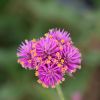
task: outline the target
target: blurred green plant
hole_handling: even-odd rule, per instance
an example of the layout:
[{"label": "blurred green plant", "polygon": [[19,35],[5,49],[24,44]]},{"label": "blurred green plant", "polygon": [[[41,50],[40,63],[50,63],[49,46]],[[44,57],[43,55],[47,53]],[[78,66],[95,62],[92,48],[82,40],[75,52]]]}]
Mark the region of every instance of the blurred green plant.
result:
[{"label": "blurred green plant", "polygon": [[[32,39],[33,37],[37,38],[43,35],[48,29],[58,27],[63,28],[67,30],[71,33],[72,38],[79,49],[80,47],[83,57],[82,66],[82,70],[76,73],[74,78],[73,79],[67,78],[67,82],[66,80],[63,85],[62,85],[65,97],[69,100],[72,93],[78,90],[82,92],[85,90],[88,80],[94,70],[100,63],[99,61],[100,57],[100,46],[97,44],[100,44],[100,10],[99,8],[94,10],[88,9],[86,9],[81,12],[75,8],[58,3],[57,0],[42,0],[44,1],[38,0],[0,0],[0,75],[0,100],[47,100],[45,99],[52,100],[59,100],[55,91],[55,90],[50,89],[48,90],[43,88],[39,85],[34,82],[36,81],[33,81],[34,75],[32,71],[26,71],[20,67],[21,66],[17,64],[16,57],[16,50],[20,42],[27,38]],[[95,5],[99,5],[98,1],[96,0],[94,1]]]}]

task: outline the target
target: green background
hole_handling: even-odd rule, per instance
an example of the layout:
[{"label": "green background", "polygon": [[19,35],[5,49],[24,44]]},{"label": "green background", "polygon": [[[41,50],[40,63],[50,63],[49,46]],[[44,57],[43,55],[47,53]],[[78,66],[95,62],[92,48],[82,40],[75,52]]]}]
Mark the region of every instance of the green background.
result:
[{"label": "green background", "polygon": [[[21,67],[17,62],[16,52],[18,47],[20,43],[26,39],[38,38],[44,35],[44,33],[48,32],[49,29],[54,28],[59,28],[63,29],[63,28],[71,33],[71,36],[74,43],[80,50],[82,54],[82,69],[77,71],[74,75],[73,79],[66,75],[66,80],[61,84],[66,100],[71,100],[71,96],[75,93],[78,92],[82,95],[86,89],[87,89],[90,78],[93,72],[100,64],[100,10],[99,5],[100,7],[100,1],[98,0],[65,0],[0,0],[0,100],[59,100],[59,98],[57,94],[55,89],[46,89],[36,82],[38,80],[37,79],[34,75],[34,71],[26,70]],[[90,3],[87,1],[91,1]]]}]

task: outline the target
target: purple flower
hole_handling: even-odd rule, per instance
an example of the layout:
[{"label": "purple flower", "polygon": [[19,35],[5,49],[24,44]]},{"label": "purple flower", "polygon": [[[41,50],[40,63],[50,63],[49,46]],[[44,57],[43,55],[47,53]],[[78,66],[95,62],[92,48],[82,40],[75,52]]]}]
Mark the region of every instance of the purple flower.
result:
[{"label": "purple flower", "polygon": [[81,55],[78,49],[79,48],[74,47],[76,46],[70,45],[68,46],[64,46],[62,53],[62,59],[64,59],[64,63],[63,64],[68,68],[66,68],[69,73],[75,72],[78,67],[80,70],[81,60]]},{"label": "purple flower", "polygon": [[41,38],[43,39],[39,39],[41,40],[37,42],[36,48],[37,56],[42,58],[43,59],[48,59],[46,58],[50,57],[54,58],[56,54],[59,50],[58,43],[53,39],[45,38]]},{"label": "purple flower", "polygon": [[39,78],[38,82],[42,84],[43,86],[47,88],[50,87],[55,88],[55,84],[56,85],[60,83],[62,82],[60,81],[64,81],[64,77],[63,79],[64,74],[62,72],[61,68],[56,65],[58,64],[56,64],[52,62],[52,63],[47,64],[43,64],[39,66],[36,72],[36,76],[40,77]]},{"label": "purple flower", "polygon": [[56,39],[60,44],[72,44],[71,38],[70,37],[70,33],[69,33],[66,31],[58,29],[59,30],[55,29],[53,29],[49,30],[48,34],[49,32],[49,37],[52,38]]},{"label": "purple flower", "polygon": [[40,83],[45,87],[50,87],[54,88],[57,84],[60,84],[63,80],[64,82],[64,76],[67,72],[70,75],[78,69],[80,69],[81,63],[81,54],[79,50],[74,45],[70,37],[70,34],[67,32],[63,30],[51,29],[46,35],[45,33],[45,37],[43,37],[36,41],[30,40],[32,41],[25,40],[25,43],[22,43],[18,49],[17,55],[18,57],[18,61],[22,66],[23,68],[30,69],[35,69],[36,73],[34,74],[39,77],[38,82]]},{"label": "purple flower", "polygon": [[[22,43],[18,49],[17,55],[18,57],[18,63],[20,63],[21,64],[23,68],[28,69],[26,68],[30,69],[34,69],[35,67],[35,63],[37,62],[34,61],[35,57],[35,42],[31,41],[25,40],[25,43],[22,42]],[[33,53],[34,53],[34,54],[33,55]]]}]

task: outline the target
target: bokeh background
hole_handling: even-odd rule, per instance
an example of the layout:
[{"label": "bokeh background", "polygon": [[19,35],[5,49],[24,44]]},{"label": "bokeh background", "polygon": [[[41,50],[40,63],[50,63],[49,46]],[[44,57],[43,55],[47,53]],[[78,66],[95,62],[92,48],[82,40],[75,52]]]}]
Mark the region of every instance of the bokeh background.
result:
[{"label": "bokeh background", "polygon": [[82,69],[78,71],[75,73],[73,79],[66,75],[66,81],[61,84],[66,100],[100,100],[100,45],[100,0],[0,0],[0,100],[59,100],[59,98],[57,94],[55,89],[46,89],[44,88],[36,82],[37,78],[34,75],[34,71],[26,70],[21,67],[17,62],[16,51],[20,43],[26,39],[38,38],[48,31],[49,29],[54,28],[59,28],[63,29],[63,28],[71,33],[72,40],[74,41],[75,45],[79,48],[82,53]]}]

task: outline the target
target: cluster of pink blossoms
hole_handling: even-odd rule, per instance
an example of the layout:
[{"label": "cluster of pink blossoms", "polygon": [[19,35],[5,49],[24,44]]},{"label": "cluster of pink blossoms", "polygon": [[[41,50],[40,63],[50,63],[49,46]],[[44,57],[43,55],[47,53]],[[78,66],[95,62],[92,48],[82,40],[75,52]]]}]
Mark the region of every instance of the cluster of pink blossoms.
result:
[{"label": "cluster of pink blossoms", "polygon": [[49,32],[44,35],[45,36],[37,40],[34,39],[29,41],[27,40],[26,39],[24,43],[22,43],[18,49],[17,53],[18,59],[18,63],[20,63],[21,64],[23,68],[28,69],[35,70],[35,74],[38,78],[38,83],[43,84],[41,85],[47,88],[50,87],[55,88],[55,86],[61,83],[65,80],[64,75],[67,74],[71,74],[76,71],[76,70],[81,68],[81,52],[80,54],[79,49],[74,46],[72,41],[70,37],[70,33],[67,32],[63,30],[58,29],[50,29]]}]

